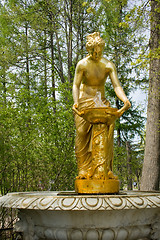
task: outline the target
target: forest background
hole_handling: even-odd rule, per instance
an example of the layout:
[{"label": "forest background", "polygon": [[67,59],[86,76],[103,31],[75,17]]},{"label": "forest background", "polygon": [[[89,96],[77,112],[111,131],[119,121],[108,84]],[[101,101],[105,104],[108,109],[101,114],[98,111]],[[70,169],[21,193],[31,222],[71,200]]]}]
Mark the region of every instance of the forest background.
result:
[{"label": "forest background", "polygon": [[[86,37],[90,32],[99,31],[106,43],[104,51],[104,56],[115,63],[120,81],[125,92],[132,104],[132,108],[125,113],[120,120],[116,122],[115,130],[114,163],[114,173],[118,175],[121,182],[121,188],[132,189],[134,181],[139,185],[144,156],[145,132],[145,125],[144,110],[142,106],[137,106],[131,96],[135,89],[147,89],[149,74],[149,40],[148,31],[150,27],[150,1],[112,0],[61,0],[57,1],[53,0],[8,0],[0,2],[0,124],[0,188],[1,194],[14,191],[49,190],[73,190],[75,178],[77,171],[74,149],[75,129],[72,108],[73,103],[72,94],[72,88],[74,73],[77,62],[87,55],[85,47]],[[110,100],[113,106],[119,108],[123,105],[116,97],[112,86],[108,78],[106,85],[106,98]]]}]

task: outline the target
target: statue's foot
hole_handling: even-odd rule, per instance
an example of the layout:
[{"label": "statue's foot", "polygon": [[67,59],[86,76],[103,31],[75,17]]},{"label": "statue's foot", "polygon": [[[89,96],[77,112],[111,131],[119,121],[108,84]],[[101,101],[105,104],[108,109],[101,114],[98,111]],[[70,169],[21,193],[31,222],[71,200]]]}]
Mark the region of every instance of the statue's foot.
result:
[{"label": "statue's foot", "polygon": [[108,174],[109,179],[113,179],[118,180],[118,177],[114,175],[112,171],[109,171]]},{"label": "statue's foot", "polygon": [[103,174],[99,175],[101,174],[95,174],[93,177],[93,179],[100,180],[105,180],[106,178]]},{"label": "statue's foot", "polygon": [[86,179],[87,178],[85,174],[80,174],[75,178],[78,179]]},{"label": "statue's foot", "polygon": [[93,174],[91,170],[90,170],[86,172],[83,172],[85,171],[80,172],[78,176],[77,175],[76,179],[91,179],[91,178]]},{"label": "statue's foot", "polygon": [[100,178],[101,177],[97,174],[94,174],[93,177],[93,179],[99,180]]},{"label": "statue's foot", "polygon": [[105,171],[98,171],[93,175],[93,179],[101,180],[105,180],[109,179],[108,174],[107,175]]}]

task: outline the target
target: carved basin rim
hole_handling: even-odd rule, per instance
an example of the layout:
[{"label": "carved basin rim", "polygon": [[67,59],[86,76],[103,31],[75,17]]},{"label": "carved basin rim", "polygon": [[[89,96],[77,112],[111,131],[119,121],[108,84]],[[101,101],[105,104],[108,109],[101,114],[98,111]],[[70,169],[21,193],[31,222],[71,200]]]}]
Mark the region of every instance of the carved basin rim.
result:
[{"label": "carved basin rim", "polygon": [[121,191],[117,194],[79,194],[74,191],[37,191],[19,192],[14,192],[8,193],[4,196],[22,197],[53,197],[60,198],[64,196],[68,198],[72,197],[81,198],[86,197],[90,198],[97,197],[108,198],[113,197],[111,198],[124,197],[136,197],[155,196],[160,196],[160,191],[136,191],[132,190],[134,191]]},{"label": "carved basin rim", "polygon": [[156,208],[160,208],[160,192],[150,192],[128,191],[124,191],[117,195],[79,195],[72,191],[65,192],[22,192],[8,193],[7,195],[0,197],[0,206],[5,207],[21,209],[44,210],[118,210],[141,209],[148,208],[146,209]]}]

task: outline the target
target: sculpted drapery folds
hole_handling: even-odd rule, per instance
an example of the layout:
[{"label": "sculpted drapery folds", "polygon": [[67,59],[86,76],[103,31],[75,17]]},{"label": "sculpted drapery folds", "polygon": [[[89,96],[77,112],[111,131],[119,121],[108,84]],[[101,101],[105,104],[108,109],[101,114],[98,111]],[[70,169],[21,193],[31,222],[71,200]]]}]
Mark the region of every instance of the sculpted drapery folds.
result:
[{"label": "sculpted drapery folds", "polygon": [[[74,102],[73,109],[75,113],[76,134],[75,147],[78,169],[78,179],[106,179],[115,178],[112,172],[113,150],[113,140],[114,122],[116,118],[121,116],[130,106],[130,103],[125,94],[119,82],[114,64],[110,61],[101,56],[105,45],[104,40],[100,36],[100,32],[95,32],[88,35],[87,40],[86,47],[88,54],[85,58],[79,61],[76,68],[73,86],[73,96]],[[105,83],[108,76],[112,83],[115,93],[120,100],[124,102],[124,106],[119,110],[116,109],[113,119],[105,123],[99,122],[99,124],[93,124],[85,118],[84,113],[85,109],[91,109],[100,108],[112,112],[113,110],[110,106],[110,102],[105,97]]]}]

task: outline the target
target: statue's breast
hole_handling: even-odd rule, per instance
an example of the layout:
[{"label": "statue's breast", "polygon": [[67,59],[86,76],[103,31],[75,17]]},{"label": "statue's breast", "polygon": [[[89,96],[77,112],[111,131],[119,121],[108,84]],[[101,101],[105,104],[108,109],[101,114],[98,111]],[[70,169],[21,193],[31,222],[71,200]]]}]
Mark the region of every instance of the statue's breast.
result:
[{"label": "statue's breast", "polygon": [[105,66],[102,65],[104,64],[88,64],[88,66],[86,66],[84,73],[84,83],[86,83],[88,85],[92,86],[92,85],[96,86],[97,84],[97,86],[102,85],[104,84],[106,79],[106,75]]}]

